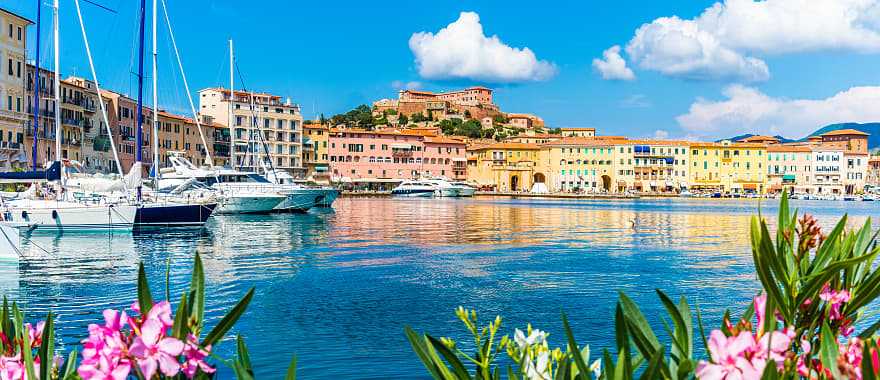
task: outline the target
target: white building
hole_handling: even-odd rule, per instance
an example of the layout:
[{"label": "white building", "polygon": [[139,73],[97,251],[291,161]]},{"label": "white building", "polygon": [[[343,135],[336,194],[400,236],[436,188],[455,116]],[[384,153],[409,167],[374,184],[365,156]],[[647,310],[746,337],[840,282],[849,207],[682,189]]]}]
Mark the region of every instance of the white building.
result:
[{"label": "white building", "polygon": [[825,148],[814,148],[812,160],[813,185],[817,194],[844,194],[844,187],[845,170],[844,151],[841,149]]}]

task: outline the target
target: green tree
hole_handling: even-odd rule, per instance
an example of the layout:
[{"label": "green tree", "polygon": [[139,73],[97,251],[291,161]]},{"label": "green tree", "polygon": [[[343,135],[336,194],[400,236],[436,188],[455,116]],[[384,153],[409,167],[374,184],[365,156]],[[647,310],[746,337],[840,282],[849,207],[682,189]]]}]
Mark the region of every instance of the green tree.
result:
[{"label": "green tree", "polygon": [[400,114],[398,118],[398,125],[403,126],[407,125],[410,122],[405,114]]}]

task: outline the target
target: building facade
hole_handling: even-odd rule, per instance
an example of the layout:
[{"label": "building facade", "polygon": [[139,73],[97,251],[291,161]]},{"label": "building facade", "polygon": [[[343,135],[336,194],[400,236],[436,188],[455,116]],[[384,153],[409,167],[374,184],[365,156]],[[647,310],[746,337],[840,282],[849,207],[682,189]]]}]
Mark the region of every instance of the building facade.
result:
[{"label": "building facade", "polygon": [[844,149],[820,147],[813,150],[812,158],[813,186],[817,194],[842,194],[845,192],[844,183],[845,174]]},{"label": "building facade", "polygon": [[784,145],[775,144],[767,146],[767,165],[768,191],[775,192],[780,192],[785,189],[792,193],[814,193],[813,181],[812,148],[806,145]]},{"label": "building facade", "polygon": [[530,191],[535,183],[542,183],[546,181],[546,174],[537,169],[542,161],[542,148],[536,144],[518,143],[496,143],[494,144],[474,146],[468,149],[467,168],[467,178],[469,182],[476,184],[484,189],[490,189],[503,192],[511,192]]},{"label": "building facade", "polygon": [[466,144],[459,140],[434,136],[427,136],[406,130],[390,130],[370,131],[355,129],[330,129],[328,150],[330,171],[333,181],[356,187],[363,187],[377,189],[387,189],[392,185],[407,179],[417,179],[423,177],[445,177],[456,180],[466,180]]},{"label": "building facade", "polygon": [[[255,163],[260,161],[262,155],[267,155],[275,168],[283,169],[295,175],[304,176],[306,169],[303,165],[302,148],[303,119],[299,106],[276,95],[238,91],[232,97],[228,89],[220,88],[210,88],[199,91],[200,115],[210,116],[217,123],[230,127],[229,133],[230,157],[228,164],[254,170]],[[232,120],[229,120],[229,105],[233,105]],[[219,136],[221,142],[225,136]]]},{"label": "building facade", "polygon": [[710,142],[696,142],[690,143],[691,157],[690,178],[688,184],[691,189],[695,189],[737,194],[748,193],[763,193],[767,191],[766,184],[766,145],[754,143],[734,143],[726,140],[718,143]]},{"label": "building facade", "polygon": [[0,168],[9,169],[27,166],[27,156],[23,154],[23,146],[24,131],[30,125],[27,110],[28,99],[25,85],[27,75],[25,67],[27,47],[27,27],[33,23],[26,18],[0,8],[0,65]]},{"label": "building facade", "polygon": [[325,182],[329,180],[329,145],[330,129],[328,125],[316,124],[303,124],[303,161],[306,168],[306,173],[307,177],[319,182]]}]

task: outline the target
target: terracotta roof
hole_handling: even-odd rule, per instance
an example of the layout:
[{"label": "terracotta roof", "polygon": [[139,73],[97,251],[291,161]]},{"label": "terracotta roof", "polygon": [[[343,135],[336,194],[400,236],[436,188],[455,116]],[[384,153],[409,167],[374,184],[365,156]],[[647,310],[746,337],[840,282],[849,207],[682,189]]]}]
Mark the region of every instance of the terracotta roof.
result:
[{"label": "terracotta roof", "polygon": [[426,137],[425,142],[429,143],[446,144],[460,144],[464,145],[466,143],[465,142],[454,138],[444,137]]},{"label": "terracotta roof", "polygon": [[675,146],[688,146],[693,142],[684,140],[666,140],[644,139],[637,140],[628,140],[620,142],[618,144],[635,145],[652,145]]},{"label": "terracotta roof", "polygon": [[10,11],[9,10],[0,8],[0,12],[8,14],[12,16],[20,19],[28,23],[29,24],[34,24],[34,22],[29,19],[25,17]]},{"label": "terracotta roof", "polygon": [[565,131],[595,131],[595,128],[587,127],[561,127],[560,130]]},{"label": "terracotta roof", "polygon": [[828,132],[820,135],[821,136],[826,136],[847,135],[857,135],[868,136],[869,134],[858,130],[852,129],[840,129],[842,130],[837,130]]},{"label": "terracotta roof", "polygon": [[[280,99],[282,96],[261,92],[255,92],[236,90],[236,95],[245,96],[251,95],[258,96],[263,96]],[[207,91],[216,91],[221,92],[225,94],[230,92],[230,90],[222,87],[213,87],[211,88],[206,88],[198,91],[200,92]]]},{"label": "terracotta roof", "polygon": [[778,144],[768,145],[767,150],[769,152],[812,152],[812,148],[807,145],[800,145]]},{"label": "terracotta roof", "polygon": [[473,151],[478,150],[501,149],[509,149],[513,150],[517,149],[524,150],[539,150],[540,146],[537,144],[523,143],[519,143],[504,142],[500,143],[496,143],[487,145],[472,146],[467,149]]},{"label": "terracotta roof", "polygon": [[731,142],[728,146],[718,142],[691,142],[690,145],[692,147],[720,147],[743,148],[767,148],[766,144],[755,143],[751,143]]},{"label": "terracotta roof", "polygon": [[598,139],[590,137],[567,137],[560,140],[552,141],[543,144],[543,146],[549,146],[547,147],[558,146],[613,146],[618,144],[618,140]]},{"label": "terracotta roof", "polygon": [[747,137],[736,141],[741,142],[759,142],[768,141],[779,142],[779,139],[773,136],[761,135],[756,135],[748,137]]}]

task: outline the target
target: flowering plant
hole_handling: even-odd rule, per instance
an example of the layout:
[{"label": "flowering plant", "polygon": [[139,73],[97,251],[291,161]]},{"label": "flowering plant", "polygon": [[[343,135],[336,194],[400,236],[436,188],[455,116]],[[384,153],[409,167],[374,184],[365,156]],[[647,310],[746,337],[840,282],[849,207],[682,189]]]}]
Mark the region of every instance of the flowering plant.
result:
[{"label": "flowering plant", "polygon": [[[549,349],[546,333],[528,327],[525,333],[516,329],[513,339],[503,336],[499,346],[505,347],[514,365],[507,368],[508,379],[655,379],[697,379],[724,380],[777,379],[877,379],[880,375],[880,358],[876,333],[880,328],[880,321],[875,322],[856,335],[855,327],[864,316],[865,308],[880,296],[880,272],[876,260],[880,252],[870,221],[853,231],[846,231],[847,217],[843,217],[826,236],[814,217],[790,212],[787,195],[783,193],[775,233],[771,233],[764,218],[754,217],[751,222],[750,241],[757,277],[763,288],[737,320],[725,311],[722,325],[706,336],[698,308],[695,319],[685,298],[675,302],[660,290],[656,291],[669,317],[663,323],[668,336],[669,346],[664,346],[636,304],[621,292],[615,314],[615,353],[604,349],[601,361],[588,365],[589,349],[579,350],[566,318],[562,316],[568,343],[566,349]],[[407,336],[423,363],[435,379],[500,379],[500,373],[487,354],[501,321],[499,316],[485,331],[475,343],[478,349],[477,372],[471,377],[460,358],[470,359],[449,339],[416,334],[407,326]],[[708,358],[694,358],[694,319],[698,327],[699,339],[708,352]],[[476,332],[476,312],[459,309],[458,314],[472,332]]]},{"label": "flowering plant", "polygon": [[[12,304],[12,321],[11,323],[5,298],[0,317],[0,380],[72,379],[95,380],[119,380],[133,378],[144,380],[165,379],[211,379],[217,370],[210,358],[230,367],[239,380],[253,379],[253,372],[246,346],[241,336],[237,337],[236,355],[230,362],[214,356],[213,350],[244,313],[254,294],[253,287],[210,331],[205,328],[205,295],[204,272],[201,259],[197,253],[189,289],[183,293],[175,311],[168,300],[155,302],[142,263],[139,268],[137,298],[128,310],[103,310],[103,323],[89,324],[88,337],[82,341],[81,360],[77,366],[77,351],[73,351],[64,363],[53,354],[54,339],[51,314],[34,328],[29,324],[22,324],[23,316],[16,304]],[[295,379],[296,363],[294,358],[288,370],[287,379]],[[166,283],[166,299],[170,296],[169,287]]]}]

